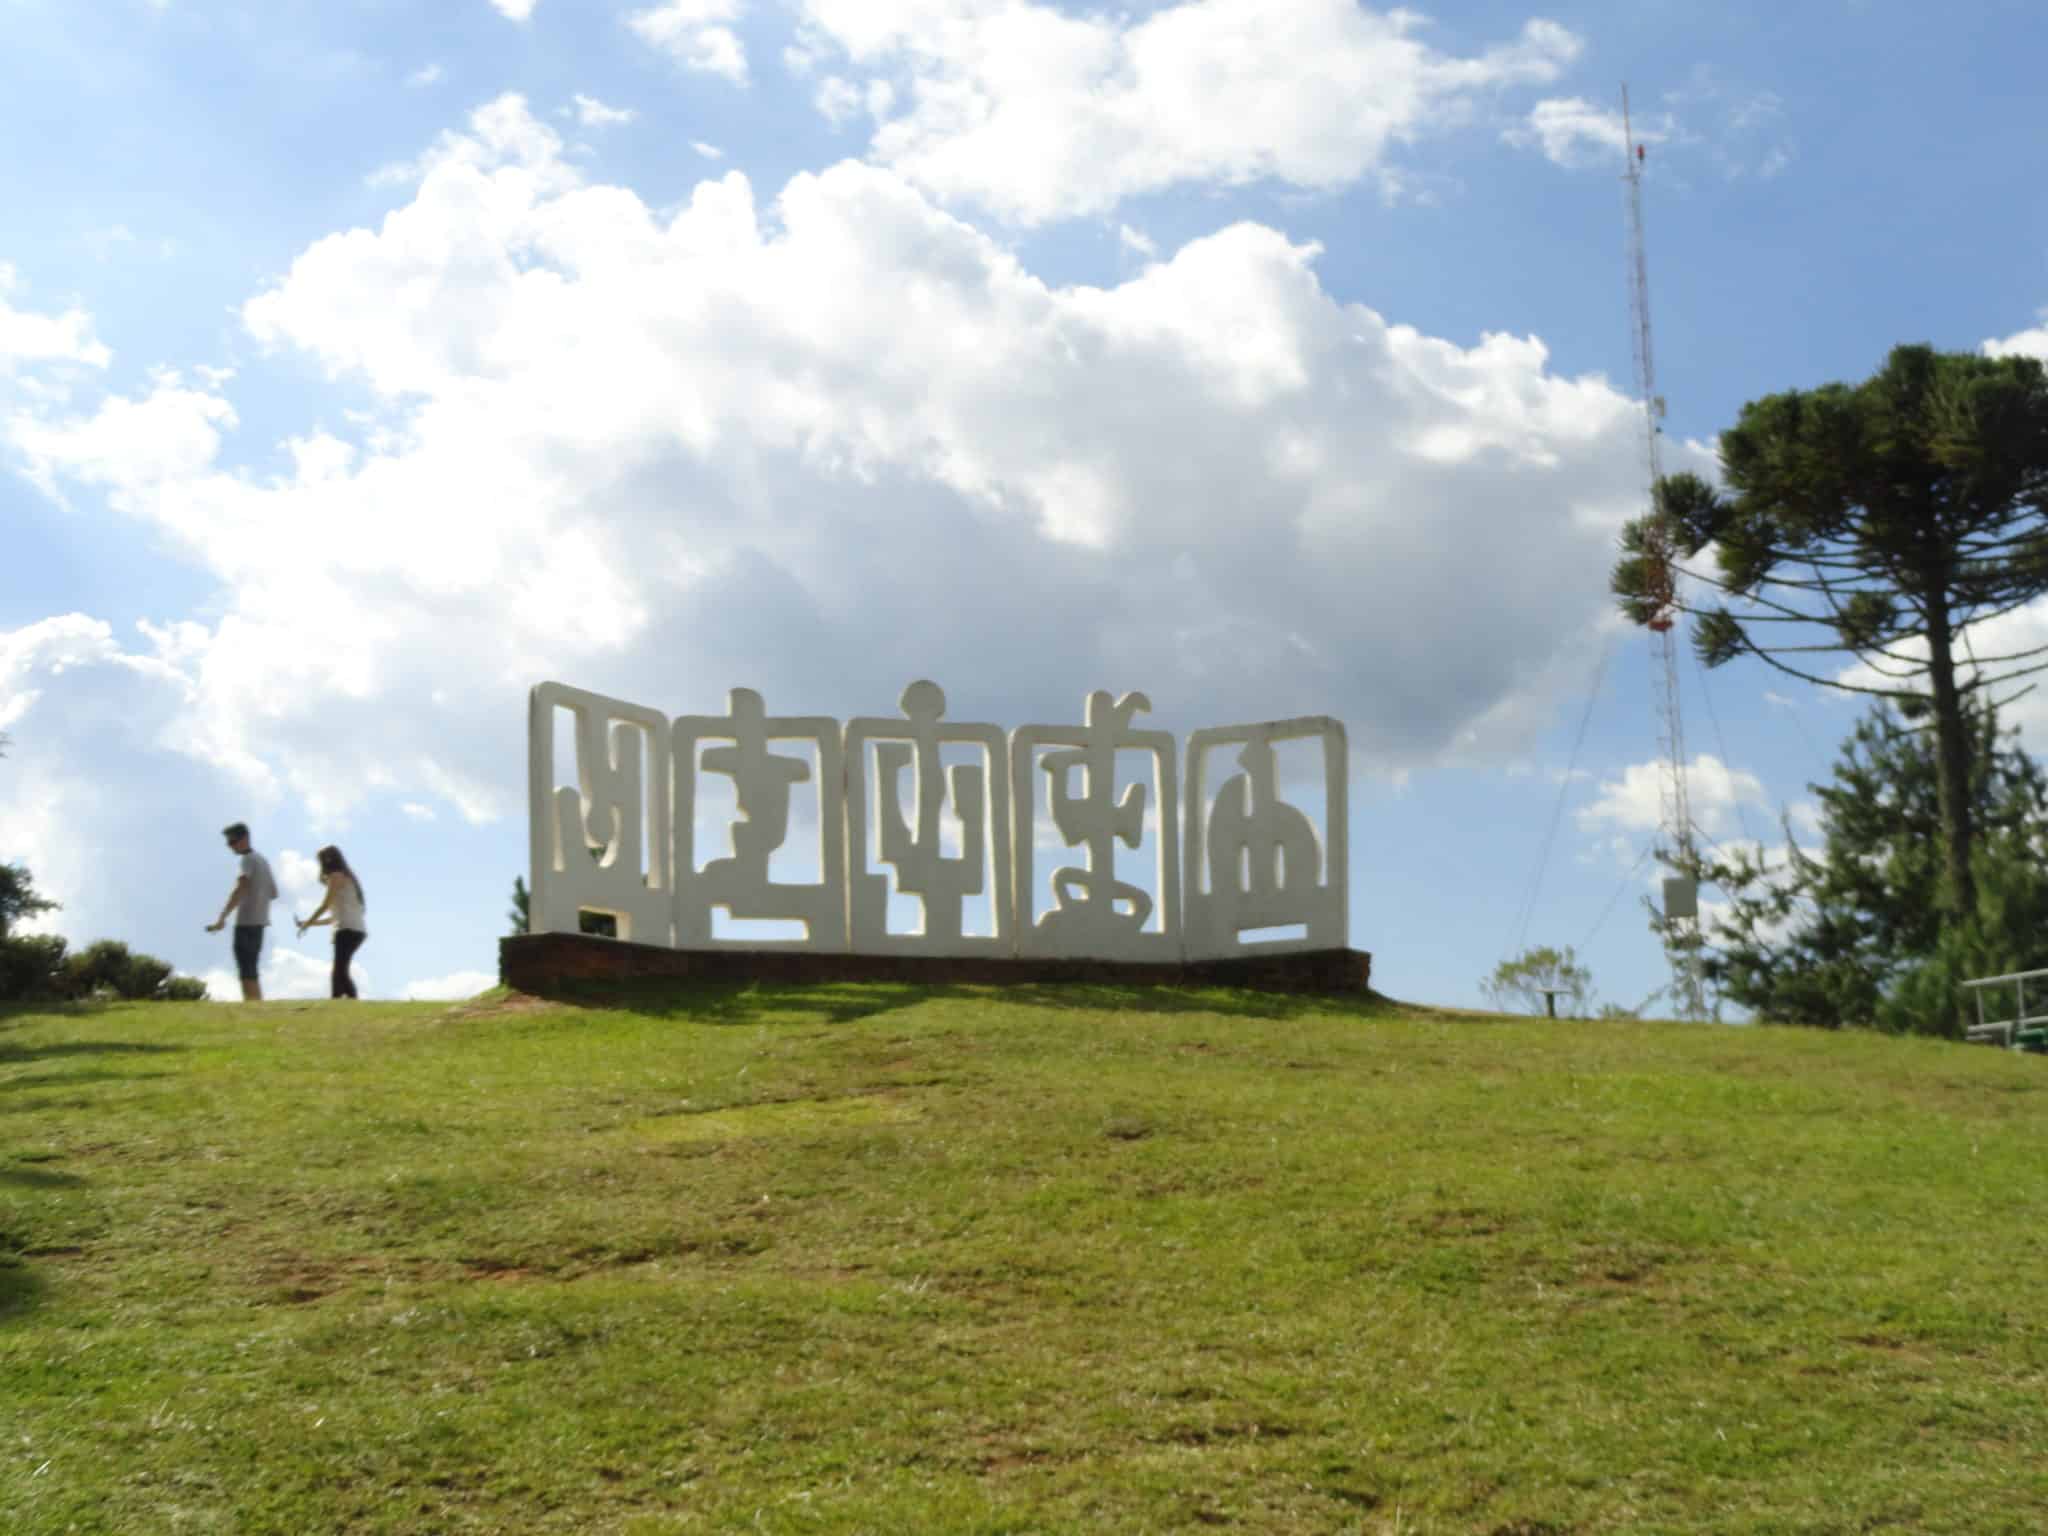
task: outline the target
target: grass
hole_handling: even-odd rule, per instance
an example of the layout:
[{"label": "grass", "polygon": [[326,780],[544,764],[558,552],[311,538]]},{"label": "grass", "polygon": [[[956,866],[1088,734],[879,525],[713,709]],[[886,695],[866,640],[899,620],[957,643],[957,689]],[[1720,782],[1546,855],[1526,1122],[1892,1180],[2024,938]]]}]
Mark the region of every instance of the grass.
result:
[{"label": "grass", "polygon": [[0,1014],[0,1505],[9,1533],[100,1532],[1266,1532],[2035,1532],[2048,1527],[2048,1334],[2038,1302],[2048,1228],[2048,1062],[1934,1042],[1776,1030],[1519,1021],[1217,992],[846,988],[651,990],[605,1004],[138,1005]]}]

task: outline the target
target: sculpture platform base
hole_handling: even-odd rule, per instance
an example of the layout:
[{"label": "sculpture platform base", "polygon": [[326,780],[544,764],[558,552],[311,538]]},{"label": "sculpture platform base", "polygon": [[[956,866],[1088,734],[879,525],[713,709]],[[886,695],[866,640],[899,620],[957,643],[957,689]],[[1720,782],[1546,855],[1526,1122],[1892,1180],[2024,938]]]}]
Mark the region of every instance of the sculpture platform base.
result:
[{"label": "sculpture platform base", "polygon": [[1346,948],[1180,963],[1073,959],[875,955],[797,951],[684,950],[575,934],[547,934],[508,936],[500,940],[500,981],[517,991],[544,996],[595,984],[653,979],[790,984],[861,982],[996,985],[1067,983],[1149,986],[1232,987],[1291,993],[1366,993],[1369,989],[1371,955]]}]

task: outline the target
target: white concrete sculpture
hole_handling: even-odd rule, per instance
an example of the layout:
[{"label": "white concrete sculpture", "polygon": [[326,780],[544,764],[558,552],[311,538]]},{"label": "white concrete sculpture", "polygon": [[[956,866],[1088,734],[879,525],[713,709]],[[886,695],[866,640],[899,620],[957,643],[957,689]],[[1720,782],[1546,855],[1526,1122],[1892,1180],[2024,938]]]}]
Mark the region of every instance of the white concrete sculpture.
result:
[{"label": "white concrete sculpture", "polygon": [[[1175,749],[1170,732],[1132,728],[1132,716],[1151,707],[1145,694],[1133,692],[1116,699],[1105,690],[1089,695],[1083,729],[1028,725],[1013,733],[1011,751],[1019,954],[1133,960],[1177,958],[1181,952]],[[1117,877],[1116,843],[1138,850],[1146,833],[1146,785],[1134,783],[1116,797],[1118,750],[1139,750],[1151,756],[1157,804],[1155,877],[1160,923],[1150,927],[1156,901],[1143,887]],[[1083,850],[1084,863],[1055,868],[1049,880],[1053,906],[1035,919],[1034,885],[1037,862],[1035,811],[1043,772],[1049,819],[1062,845]],[[1039,747],[1062,747],[1035,762]]]},{"label": "white concrete sculpture", "polygon": [[[732,688],[726,716],[686,716],[676,719],[672,743],[675,901],[674,942],[680,947],[845,949],[847,936],[844,836],[844,783],[839,722],[828,717],[769,717],[756,690]],[[791,835],[792,789],[814,777],[810,760],[769,751],[772,742],[813,741],[817,749],[817,880],[811,883],[771,881],[768,862]],[[700,743],[725,742],[703,750],[701,770],[728,775],[734,784],[739,816],[731,826],[731,853],[697,868],[695,838]],[[740,922],[803,923],[802,938],[733,937],[714,934],[713,908]]]},{"label": "white concrete sculpture", "polygon": [[[577,931],[579,912],[589,910],[613,915],[620,939],[664,946],[671,942],[672,898],[669,876],[669,722],[661,713],[549,681],[531,691],[529,708],[530,858],[529,910],[531,931]],[[571,713],[578,788],[555,785],[555,720],[558,709]]]},{"label": "white concrete sculpture", "polygon": [[[1009,766],[1006,734],[995,725],[943,723],[946,699],[939,685],[922,679],[909,685],[900,698],[904,718],[858,717],[848,724],[845,741],[847,839],[851,947],[856,952],[910,952],[947,955],[1008,952],[1013,940]],[[918,929],[904,934],[888,931],[891,878],[871,869],[871,860],[892,866],[896,890],[922,903]],[[989,933],[969,934],[964,924],[966,897],[986,896],[990,910]],[[948,806],[960,829],[959,853],[946,855],[940,818]],[[983,762],[942,764],[941,749],[947,745],[972,747]],[[908,770],[913,819],[905,818],[901,790]],[[869,773],[869,748],[874,748],[875,773]]]},{"label": "white concrete sculpture", "polygon": [[[1182,842],[1185,874],[1184,922],[1189,959],[1330,948],[1345,944],[1348,932],[1346,736],[1342,725],[1330,717],[1304,717],[1274,722],[1198,730],[1189,737],[1185,786],[1186,816]],[[1277,745],[1300,739],[1320,742],[1326,829],[1321,840],[1308,816],[1281,798]],[[1221,785],[1212,808],[1207,797],[1207,760],[1212,752],[1235,746],[1239,771]]]},{"label": "white concrete sculpture", "polygon": [[[1188,739],[1184,773],[1171,733],[1133,725],[1150,704],[1142,693],[1091,693],[1082,726],[964,724],[945,720],[946,694],[923,679],[903,690],[900,718],[769,717],[759,692],[731,689],[727,715],[677,718],[550,681],[531,691],[529,719],[531,932],[578,932],[583,912],[612,914],[618,939],[676,947],[1055,957],[1168,962],[1342,947],[1348,940],[1347,746],[1343,725],[1324,716],[1197,730]],[[1322,823],[1284,797],[1281,748],[1298,741],[1320,744]],[[731,780],[730,850],[698,865],[704,775]],[[576,786],[556,785],[557,716],[572,718]],[[1213,799],[1208,786],[1215,754],[1230,754]],[[891,910],[907,915],[915,898],[916,923],[891,933]],[[1144,774],[1119,773],[1119,755],[1144,762]],[[791,841],[797,828],[816,838],[808,849]],[[771,749],[789,741],[807,745],[800,755]],[[969,906],[988,917],[969,932]]]}]

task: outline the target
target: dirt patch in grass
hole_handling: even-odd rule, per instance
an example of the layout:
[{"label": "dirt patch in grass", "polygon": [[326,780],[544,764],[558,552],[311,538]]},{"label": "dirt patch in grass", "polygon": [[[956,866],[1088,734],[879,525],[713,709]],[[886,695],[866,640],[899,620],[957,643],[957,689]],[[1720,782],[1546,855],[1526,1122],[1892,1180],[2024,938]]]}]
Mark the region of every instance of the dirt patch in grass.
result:
[{"label": "dirt patch in grass", "polygon": [[530,994],[500,988],[488,991],[445,1011],[437,1017],[437,1022],[467,1021],[506,1017],[517,1017],[553,1011],[565,1011],[565,1004]]}]

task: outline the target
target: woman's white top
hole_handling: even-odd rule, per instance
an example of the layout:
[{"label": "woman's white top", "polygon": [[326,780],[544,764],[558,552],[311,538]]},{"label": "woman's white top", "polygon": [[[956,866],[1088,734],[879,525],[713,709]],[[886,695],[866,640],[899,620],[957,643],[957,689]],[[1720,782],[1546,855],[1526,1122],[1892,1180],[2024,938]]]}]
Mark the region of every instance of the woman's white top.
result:
[{"label": "woman's white top", "polygon": [[354,879],[348,875],[337,872],[330,887],[332,894],[331,907],[336,931],[347,929],[367,933],[363,902]]}]

